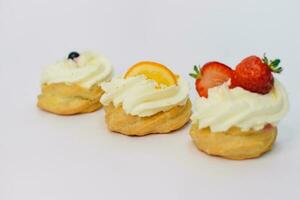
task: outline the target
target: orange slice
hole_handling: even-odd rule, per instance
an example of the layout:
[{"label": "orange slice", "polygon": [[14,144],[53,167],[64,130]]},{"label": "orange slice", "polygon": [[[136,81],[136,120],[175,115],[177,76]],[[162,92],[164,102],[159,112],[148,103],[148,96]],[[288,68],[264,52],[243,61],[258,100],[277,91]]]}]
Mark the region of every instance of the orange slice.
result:
[{"label": "orange slice", "polygon": [[167,86],[175,85],[177,84],[177,80],[176,75],[165,66],[161,64],[155,62],[147,61],[143,61],[136,64],[129,69],[125,75],[125,78],[131,77],[139,75],[144,75],[149,79],[156,81],[159,84],[163,84]]}]

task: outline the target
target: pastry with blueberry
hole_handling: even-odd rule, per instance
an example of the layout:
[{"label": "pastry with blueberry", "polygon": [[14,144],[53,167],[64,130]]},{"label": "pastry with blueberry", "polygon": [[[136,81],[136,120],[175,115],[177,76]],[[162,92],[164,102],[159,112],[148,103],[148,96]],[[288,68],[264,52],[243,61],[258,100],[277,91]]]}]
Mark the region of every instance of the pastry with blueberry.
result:
[{"label": "pastry with blueberry", "polygon": [[125,74],[125,75],[113,78],[110,82],[102,83],[101,86],[104,91],[104,93],[100,100],[104,106],[106,123],[111,131],[118,132],[125,135],[137,136],[141,136],[149,134],[165,133],[169,133],[183,127],[189,120],[191,113],[191,103],[189,99],[189,86],[187,81],[175,74],[165,66],[159,63],[148,61],[144,61],[136,64],[129,69]]},{"label": "pastry with blueberry", "polygon": [[240,160],[258,157],[271,150],[276,139],[277,133],[277,126],[280,120],[286,115],[289,106],[287,93],[280,81],[273,76],[273,73],[280,73],[283,69],[279,67],[280,59],[269,60],[267,57],[260,58],[256,56],[250,56],[242,60],[234,70],[222,63],[214,61],[206,64],[200,68],[194,67],[195,73],[191,74],[196,80],[195,85],[199,96],[196,100],[195,105],[195,111],[192,116],[192,127],[190,131],[191,136],[198,149],[210,155],[219,156],[230,159]]},{"label": "pastry with blueberry", "polygon": [[111,79],[112,73],[112,65],[103,55],[92,52],[82,52],[84,53],[71,52],[67,57],[51,65],[47,66],[42,75],[41,82],[41,93],[38,97],[37,107],[49,112],[61,115],[71,115],[92,112],[98,109],[102,106],[99,100],[103,93],[100,84]]}]

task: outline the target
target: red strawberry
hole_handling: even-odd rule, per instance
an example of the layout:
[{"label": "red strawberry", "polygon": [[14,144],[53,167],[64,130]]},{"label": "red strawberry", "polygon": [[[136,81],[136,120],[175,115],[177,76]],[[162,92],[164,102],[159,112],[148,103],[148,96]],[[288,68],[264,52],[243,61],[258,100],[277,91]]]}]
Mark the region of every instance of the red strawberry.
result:
[{"label": "red strawberry", "polygon": [[237,66],[235,70],[234,76],[232,78],[231,83],[231,87],[235,87],[239,86],[249,91],[261,94],[265,94],[269,92],[272,88],[274,84],[274,80],[272,72],[279,73],[282,71],[282,67],[278,67],[280,60],[276,58],[274,61],[270,60],[270,62],[264,55],[263,59],[256,56],[250,56],[241,61]]},{"label": "red strawberry", "polygon": [[229,67],[224,64],[217,62],[211,62],[207,63],[199,70],[197,66],[194,66],[194,71],[196,72],[189,75],[196,79],[195,85],[197,91],[199,95],[203,97],[207,97],[208,95],[208,89],[222,84],[232,78],[233,74],[233,70]]}]

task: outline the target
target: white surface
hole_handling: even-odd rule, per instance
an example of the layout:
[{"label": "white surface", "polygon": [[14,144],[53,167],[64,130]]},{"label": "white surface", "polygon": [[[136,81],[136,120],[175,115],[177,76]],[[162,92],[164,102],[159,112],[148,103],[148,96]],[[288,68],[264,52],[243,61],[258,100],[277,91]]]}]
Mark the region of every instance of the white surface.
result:
[{"label": "white surface", "polygon": [[[27,200],[106,199],[250,199],[299,199],[300,170],[299,113],[299,64],[300,32],[299,23],[300,15],[299,8],[300,4],[298,0],[280,1],[243,1],[237,0],[219,1],[197,0],[191,1],[167,0],[100,1],[0,0],[0,88],[1,92],[0,135],[0,200]],[[285,70],[279,78],[285,85],[289,92],[291,108],[289,114],[279,125],[279,136],[273,151],[258,159],[243,161],[232,161],[207,156],[196,149],[188,135],[189,125],[180,131],[169,135],[155,135],[144,137],[128,137],[108,132],[105,127],[103,110],[91,114],[69,117],[61,117],[40,111],[35,107],[36,97],[39,92],[39,80],[42,67],[66,55],[71,50],[81,51],[87,49],[101,51],[110,58],[117,72],[124,72],[131,65],[138,61],[146,59],[162,62],[186,78],[193,65],[217,59],[233,66],[245,56],[267,52],[270,57],[280,56]],[[196,94],[192,88],[192,97]]]}]

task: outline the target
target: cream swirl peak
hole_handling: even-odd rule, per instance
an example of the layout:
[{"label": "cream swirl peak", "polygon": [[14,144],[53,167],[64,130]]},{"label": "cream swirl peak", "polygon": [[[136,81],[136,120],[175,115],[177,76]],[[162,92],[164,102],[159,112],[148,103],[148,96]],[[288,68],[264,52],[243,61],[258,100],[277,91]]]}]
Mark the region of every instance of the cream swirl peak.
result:
[{"label": "cream swirl peak", "polygon": [[138,76],[125,78],[121,77],[116,77],[110,82],[102,83],[101,86],[105,92],[100,100],[103,105],[107,105],[111,103],[116,107],[121,106],[127,114],[136,115],[142,117],[150,116],[162,111],[167,111],[176,106],[184,106],[188,98],[189,87],[188,83],[184,80],[180,78],[178,80],[178,84],[167,87],[162,87],[158,89],[158,84],[153,80],[148,79],[143,75]]},{"label": "cream swirl peak", "polygon": [[208,98],[201,97],[197,99],[195,106],[195,111],[191,117],[193,124],[198,123],[199,128],[204,128],[209,127],[212,132],[219,132],[226,131],[232,127],[236,127],[241,128],[242,131],[246,131],[250,129],[259,130],[268,124],[276,125],[284,116],[287,112],[289,107],[287,94],[284,88],[278,80],[275,80],[273,89],[267,94],[263,95],[250,92],[239,87],[233,89],[229,89],[229,82],[227,82],[222,85],[209,89],[208,94]]},{"label": "cream swirl peak", "polygon": [[42,75],[41,84],[61,83],[72,84],[77,84],[85,88],[89,88],[96,84],[98,84],[104,81],[111,79],[112,73],[112,67],[109,61],[103,56],[99,54],[91,52],[83,52],[78,57],[71,59],[64,59],[52,65],[49,65],[45,70]]}]

